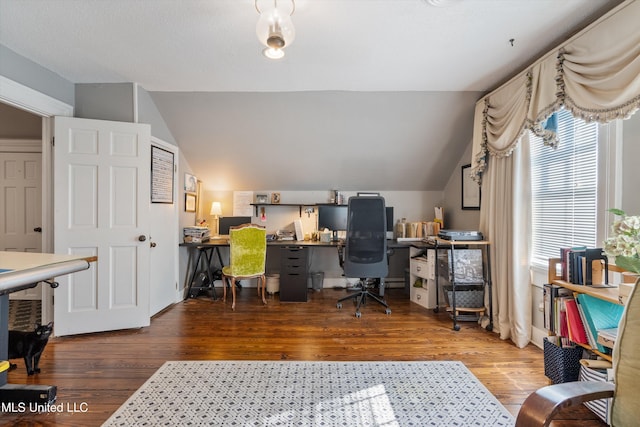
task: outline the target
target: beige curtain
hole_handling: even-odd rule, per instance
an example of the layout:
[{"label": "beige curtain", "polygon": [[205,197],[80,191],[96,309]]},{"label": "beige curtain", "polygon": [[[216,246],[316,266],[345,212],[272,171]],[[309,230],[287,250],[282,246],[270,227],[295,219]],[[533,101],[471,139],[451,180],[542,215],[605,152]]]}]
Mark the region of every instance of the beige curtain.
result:
[{"label": "beige curtain", "polygon": [[490,156],[508,156],[518,143],[525,130],[531,130],[542,137],[547,144],[553,143],[553,135],[543,130],[540,124],[552,113],[562,107],[569,109],[575,116],[590,121],[605,123],[614,119],[627,118],[640,107],[640,23],[640,1],[627,1],[589,28],[533,65],[528,70],[486,96],[476,104],[476,124],[474,128],[472,158],[472,174],[479,183]]},{"label": "beige curtain", "polygon": [[493,289],[494,329],[502,339],[511,339],[517,346],[522,348],[528,344],[531,338],[531,298],[529,272],[529,245],[528,232],[530,225],[530,207],[528,134],[524,134],[522,143],[517,146],[509,157],[497,157],[492,159],[485,173],[482,191],[483,201],[480,216],[480,228],[491,243],[491,265]]},{"label": "beige curtain", "polygon": [[640,7],[640,1],[627,0],[588,28],[538,61],[521,74],[476,103],[472,155],[472,175],[482,186],[483,199],[480,216],[480,229],[492,244],[492,280],[494,287],[494,324],[502,339],[510,339],[519,347],[525,346],[530,340],[531,301],[529,271],[529,146],[528,130],[542,137],[545,144],[552,145],[556,142],[554,132],[543,129],[543,122],[555,111],[563,107],[585,120],[605,123],[614,119],[630,117],[640,106]]}]

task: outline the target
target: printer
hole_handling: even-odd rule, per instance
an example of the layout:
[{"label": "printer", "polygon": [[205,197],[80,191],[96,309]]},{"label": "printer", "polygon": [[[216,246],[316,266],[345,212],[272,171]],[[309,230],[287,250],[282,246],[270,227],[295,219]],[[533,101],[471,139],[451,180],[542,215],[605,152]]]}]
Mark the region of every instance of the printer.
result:
[{"label": "printer", "polygon": [[465,230],[456,230],[442,229],[438,234],[439,238],[452,241],[479,241],[483,240],[483,236],[481,232],[477,231]]}]

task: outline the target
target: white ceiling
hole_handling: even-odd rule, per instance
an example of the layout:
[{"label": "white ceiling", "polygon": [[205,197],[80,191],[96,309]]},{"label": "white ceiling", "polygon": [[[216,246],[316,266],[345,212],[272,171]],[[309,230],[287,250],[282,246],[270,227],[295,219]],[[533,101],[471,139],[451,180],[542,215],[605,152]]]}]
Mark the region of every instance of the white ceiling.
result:
[{"label": "white ceiling", "polygon": [[[245,135],[247,129],[226,129],[223,135],[216,134],[215,122],[239,125],[242,111],[226,113],[219,103],[220,92],[229,93],[343,91],[379,93],[373,103],[384,103],[384,92],[422,92],[425,110],[407,121],[392,111],[387,116],[409,136],[408,152],[423,144],[426,153],[455,152],[433,161],[433,173],[420,169],[424,156],[412,155],[395,164],[392,159],[402,141],[376,140],[377,124],[363,138],[351,138],[348,142],[375,150],[375,156],[388,162],[387,167],[396,171],[409,165],[420,184],[407,184],[407,177],[387,178],[384,184],[392,189],[443,189],[445,181],[439,175],[450,174],[470,141],[473,100],[505,80],[620,1],[616,0],[359,0],[297,0],[293,17],[297,38],[280,61],[269,60],[261,55],[262,47],[254,34],[258,15],[252,0],[0,0],[0,44],[76,83],[136,82],[150,92],[190,165],[200,178],[218,179],[201,157],[204,150],[231,151],[220,145],[231,139],[231,146],[247,152],[256,145],[255,135]],[[325,130],[317,128],[314,142],[333,155],[343,149],[346,141],[328,131],[335,119],[360,122],[354,112],[344,111],[338,117],[315,107],[310,99],[282,98],[282,94],[272,94],[278,97],[264,101],[271,112],[254,113],[273,116],[281,109],[289,114],[298,110],[297,102],[302,102],[299,122],[313,119],[327,122]],[[290,148],[307,140],[303,126],[284,135],[284,145],[279,135],[268,135],[270,154],[277,159],[289,158],[294,165],[308,161],[308,151],[302,146],[297,154]],[[289,176],[266,184],[258,173],[227,178],[239,189],[296,189]],[[321,172],[308,178],[316,188],[364,189],[361,182],[350,178],[365,171],[353,170],[328,179]],[[450,101],[465,99],[464,105],[448,105],[450,114],[432,114],[445,96]],[[249,164],[248,171],[264,164],[265,158],[254,158]],[[262,119],[252,115],[245,118],[248,126]],[[357,107],[370,98],[348,99]],[[367,182],[373,187],[383,184],[372,176]],[[357,133],[346,124],[341,129],[347,133]],[[434,139],[427,134],[437,127],[439,131]],[[428,123],[428,116],[434,116],[435,123]],[[279,144],[288,148],[278,153]],[[369,120],[381,120],[374,114]]]}]

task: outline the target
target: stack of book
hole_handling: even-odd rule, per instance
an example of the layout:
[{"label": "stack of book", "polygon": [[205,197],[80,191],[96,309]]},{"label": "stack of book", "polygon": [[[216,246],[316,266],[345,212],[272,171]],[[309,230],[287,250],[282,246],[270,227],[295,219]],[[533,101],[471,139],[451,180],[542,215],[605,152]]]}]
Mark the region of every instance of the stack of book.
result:
[{"label": "stack of book", "polygon": [[594,285],[608,284],[608,260],[601,248],[571,247],[573,248],[561,248],[560,254],[562,270],[561,275],[562,279],[574,284],[585,285],[589,286]]},{"label": "stack of book", "polygon": [[545,285],[545,298],[544,302],[545,310],[545,326],[559,337],[562,346],[570,346],[574,343],[581,344],[604,353],[610,353],[616,338],[618,325],[620,321],[624,307],[586,294],[578,294],[575,298],[569,290],[553,285]]},{"label": "stack of book", "polygon": [[183,227],[183,238],[185,243],[200,243],[208,241],[210,238],[210,231],[207,227],[193,226]]}]

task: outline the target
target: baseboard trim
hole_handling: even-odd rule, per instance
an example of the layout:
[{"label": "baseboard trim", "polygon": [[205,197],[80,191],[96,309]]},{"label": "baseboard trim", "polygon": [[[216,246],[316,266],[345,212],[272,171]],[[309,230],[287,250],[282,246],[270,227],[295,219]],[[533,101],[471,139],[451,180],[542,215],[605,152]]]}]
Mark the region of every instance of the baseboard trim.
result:
[{"label": "baseboard trim", "polygon": [[531,343],[532,343],[541,349],[543,349],[543,342],[544,338],[548,336],[548,331],[532,326],[531,331]]}]

